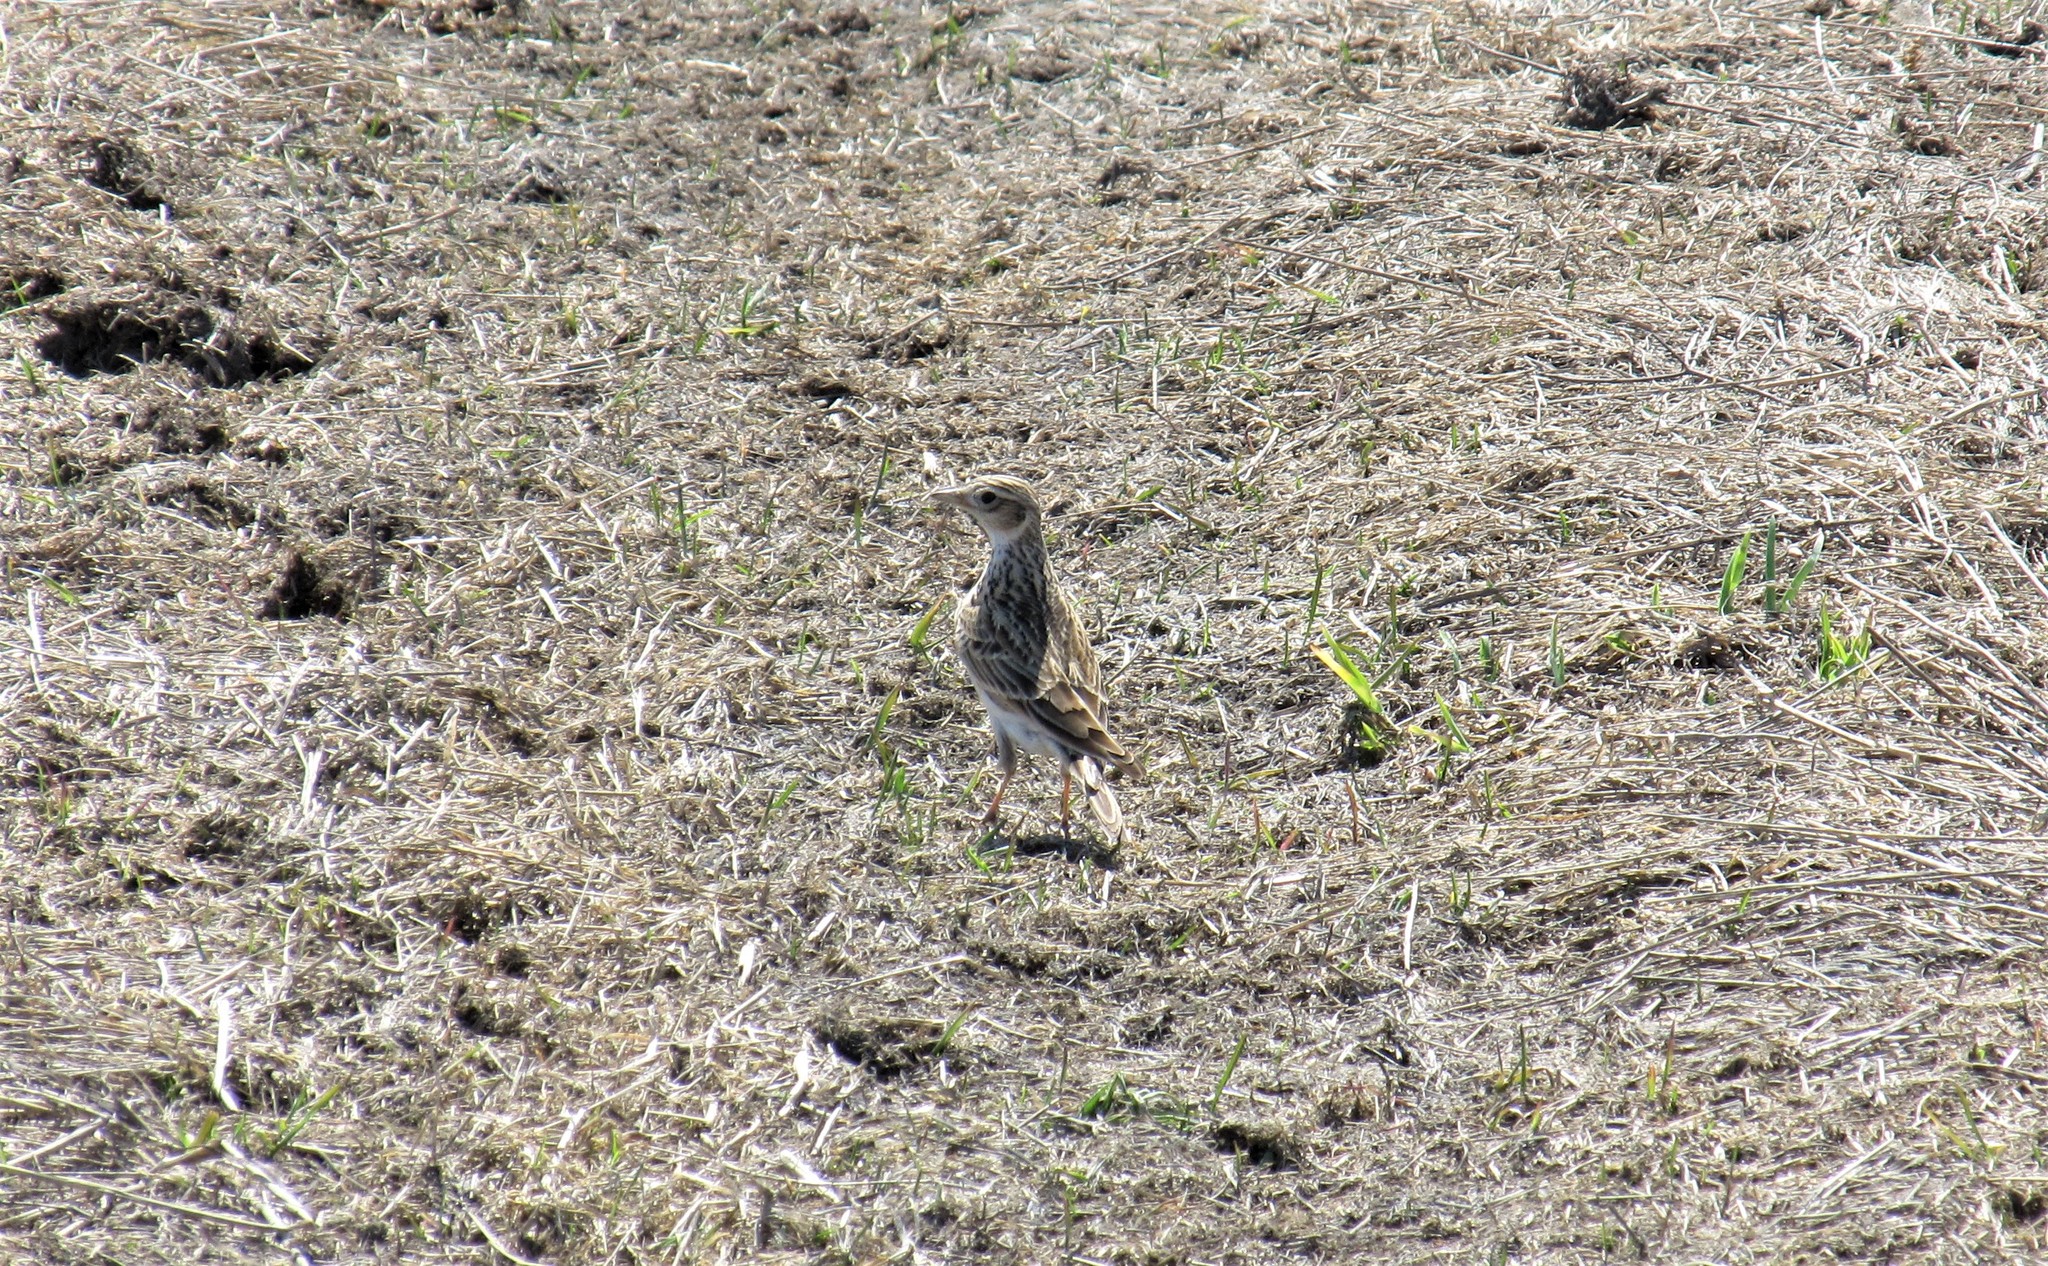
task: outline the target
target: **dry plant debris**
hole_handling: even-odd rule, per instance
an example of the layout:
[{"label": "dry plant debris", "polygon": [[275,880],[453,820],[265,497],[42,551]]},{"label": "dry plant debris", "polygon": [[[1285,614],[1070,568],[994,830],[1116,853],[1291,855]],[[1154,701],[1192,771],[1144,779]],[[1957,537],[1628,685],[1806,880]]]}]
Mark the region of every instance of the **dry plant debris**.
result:
[{"label": "dry plant debris", "polygon": [[[1771,0],[1710,6],[898,4],[751,6],[660,0],[19,0],[0,39],[0,757],[0,1257],[43,1262],[1395,1261],[2021,1261],[2047,1241],[2048,561],[2043,50],[2038,6]],[[1120,853],[1049,839],[1042,796],[1012,841],[973,830],[989,740],[936,631],[977,544],[923,504],[924,487],[994,466],[1033,476],[1150,778],[1123,791],[1136,839]],[[1576,128],[1558,120],[1559,69],[1593,65],[1659,86],[1593,93],[1640,126]]]}]

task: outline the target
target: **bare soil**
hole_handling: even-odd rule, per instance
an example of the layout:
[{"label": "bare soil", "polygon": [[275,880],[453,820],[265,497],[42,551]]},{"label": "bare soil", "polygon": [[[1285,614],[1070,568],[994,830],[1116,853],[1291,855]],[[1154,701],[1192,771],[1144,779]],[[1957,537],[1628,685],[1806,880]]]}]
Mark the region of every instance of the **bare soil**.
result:
[{"label": "bare soil", "polygon": [[[2048,1243],[2048,500],[2048,18],[2039,4],[1755,3],[1716,6],[887,4],[775,7],[514,0],[15,0],[0,44],[0,1258],[39,1262],[1869,1262],[2034,1261]],[[1060,839],[1051,771],[1020,780],[1002,833],[979,831],[990,740],[945,647],[949,596],[979,568],[979,537],[925,503],[928,486],[992,468],[1026,474],[1049,499],[1054,557],[1098,636],[1122,736],[1149,768],[1121,786],[1133,842]],[[1337,642],[1374,687],[1364,703],[1314,653]]]}]

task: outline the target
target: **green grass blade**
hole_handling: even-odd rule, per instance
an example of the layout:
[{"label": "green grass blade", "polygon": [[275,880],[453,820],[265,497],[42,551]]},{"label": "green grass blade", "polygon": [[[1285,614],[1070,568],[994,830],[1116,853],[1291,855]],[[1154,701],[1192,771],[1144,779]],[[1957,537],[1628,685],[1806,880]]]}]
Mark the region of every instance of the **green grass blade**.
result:
[{"label": "green grass blade", "polygon": [[1436,700],[1440,715],[1448,730],[1451,750],[1460,753],[1469,753],[1473,751],[1472,745],[1459,726],[1447,702],[1442,695],[1438,693]]},{"label": "green grass blade", "polygon": [[1817,549],[1795,572],[1785,588],[1782,599],[1782,608],[1789,611],[1811,575],[1820,556]]},{"label": "green grass blade", "polygon": [[913,628],[909,636],[909,643],[914,650],[921,654],[926,652],[931,627],[945,600],[943,598],[934,602]]},{"label": "green grass blade", "polygon": [[1221,1098],[1239,1065],[1247,1047],[1248,1034],[1241,1034],[1214,1087],[1209,1105],[1212,1112],[1217,1111]]},{"label": "green grass blade", "polygon": [[900,696],[900,686],[891,689],[884,701],[871,730],[870,739],[870,746],[880,748],[887,725]]},{"label": "green grass blade", "polygon": [[1781,609],[1780,593],[1777,585],[1778,575],[1778,520],[1774,516],[1768,521],[1764,546],[1764,567],[1763,571],[1765,610],[1767,615],[1777,615]]},{"label": "green grass blade", "polygon": [[1316,657],[1349,688],[1359,703],[1374,715],[1382,715],[1383,711],[1377,698],[1370,677],[1358,665],[1343,643],[1326,636],[1326,646],[1311,648]]},{"label": "green grass blade", "polygon": [[1722,615],[1733,614],[1736,594],[1746,571],[1751,537],[1751,533],[1745,532],[1731,556],[1721,583],[1718,608]]}]

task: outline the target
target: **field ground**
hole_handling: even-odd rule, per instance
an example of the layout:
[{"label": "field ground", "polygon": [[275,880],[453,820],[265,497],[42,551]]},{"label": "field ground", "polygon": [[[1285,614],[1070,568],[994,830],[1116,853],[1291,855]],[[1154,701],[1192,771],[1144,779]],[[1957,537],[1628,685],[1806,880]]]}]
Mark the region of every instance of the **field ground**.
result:
[{"label": "field ground", "polygon": [[[1753,0],[1691,7],[1351,3],[731,6],[519,0],[15,0],[0,35],[0,664],[0,1259],[85,1262],[1971,1262],[2028,1260],[2048,1246],[2048,497],[2047,17],[2040,6]],[[989,739],[945,647],[947,596],[979,566],[979,538],[923,500],[933,483],[992,467],[1029,474],[1055,503],[1052,547],[1101,642],[1121,730],[1150,773],[1124,786],[1129,846],[1054,839],[1056,786],[1041,768],[1016,787],[1011,835],[979,838]],[[1311,652],[1330,637],[1377,683],[1375,715]]]}]

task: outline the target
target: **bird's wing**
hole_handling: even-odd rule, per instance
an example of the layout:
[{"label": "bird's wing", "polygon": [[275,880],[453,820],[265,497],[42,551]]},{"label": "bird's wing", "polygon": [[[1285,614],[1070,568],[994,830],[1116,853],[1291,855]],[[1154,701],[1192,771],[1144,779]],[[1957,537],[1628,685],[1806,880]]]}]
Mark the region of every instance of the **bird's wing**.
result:
[{"label": "bird's wing", "polygon": [[[959,632],[955,647],[956,655],[972,682],[979,688],[1001,699],[1022,701],[1040,693],[1040,684],[1047,655],[1044,648],[1031,644],[1030,631],[1002,618],[983,618],[983,608],[975,593],[961,603],[958,614]],[[1014,706],[1016,711],[1025,711],[1021,701]]]},{"label": "bird's wing", "polygon": [[1129,773],[1137,772],[1136,763],[1107,729],[1107,703],[1101,687],[1099,664],[1081,625],[1061,597],[1051,602],[1048,643],[1036,684],[1037,694],[1025,704],[1030,714],[1072,747]]}]

